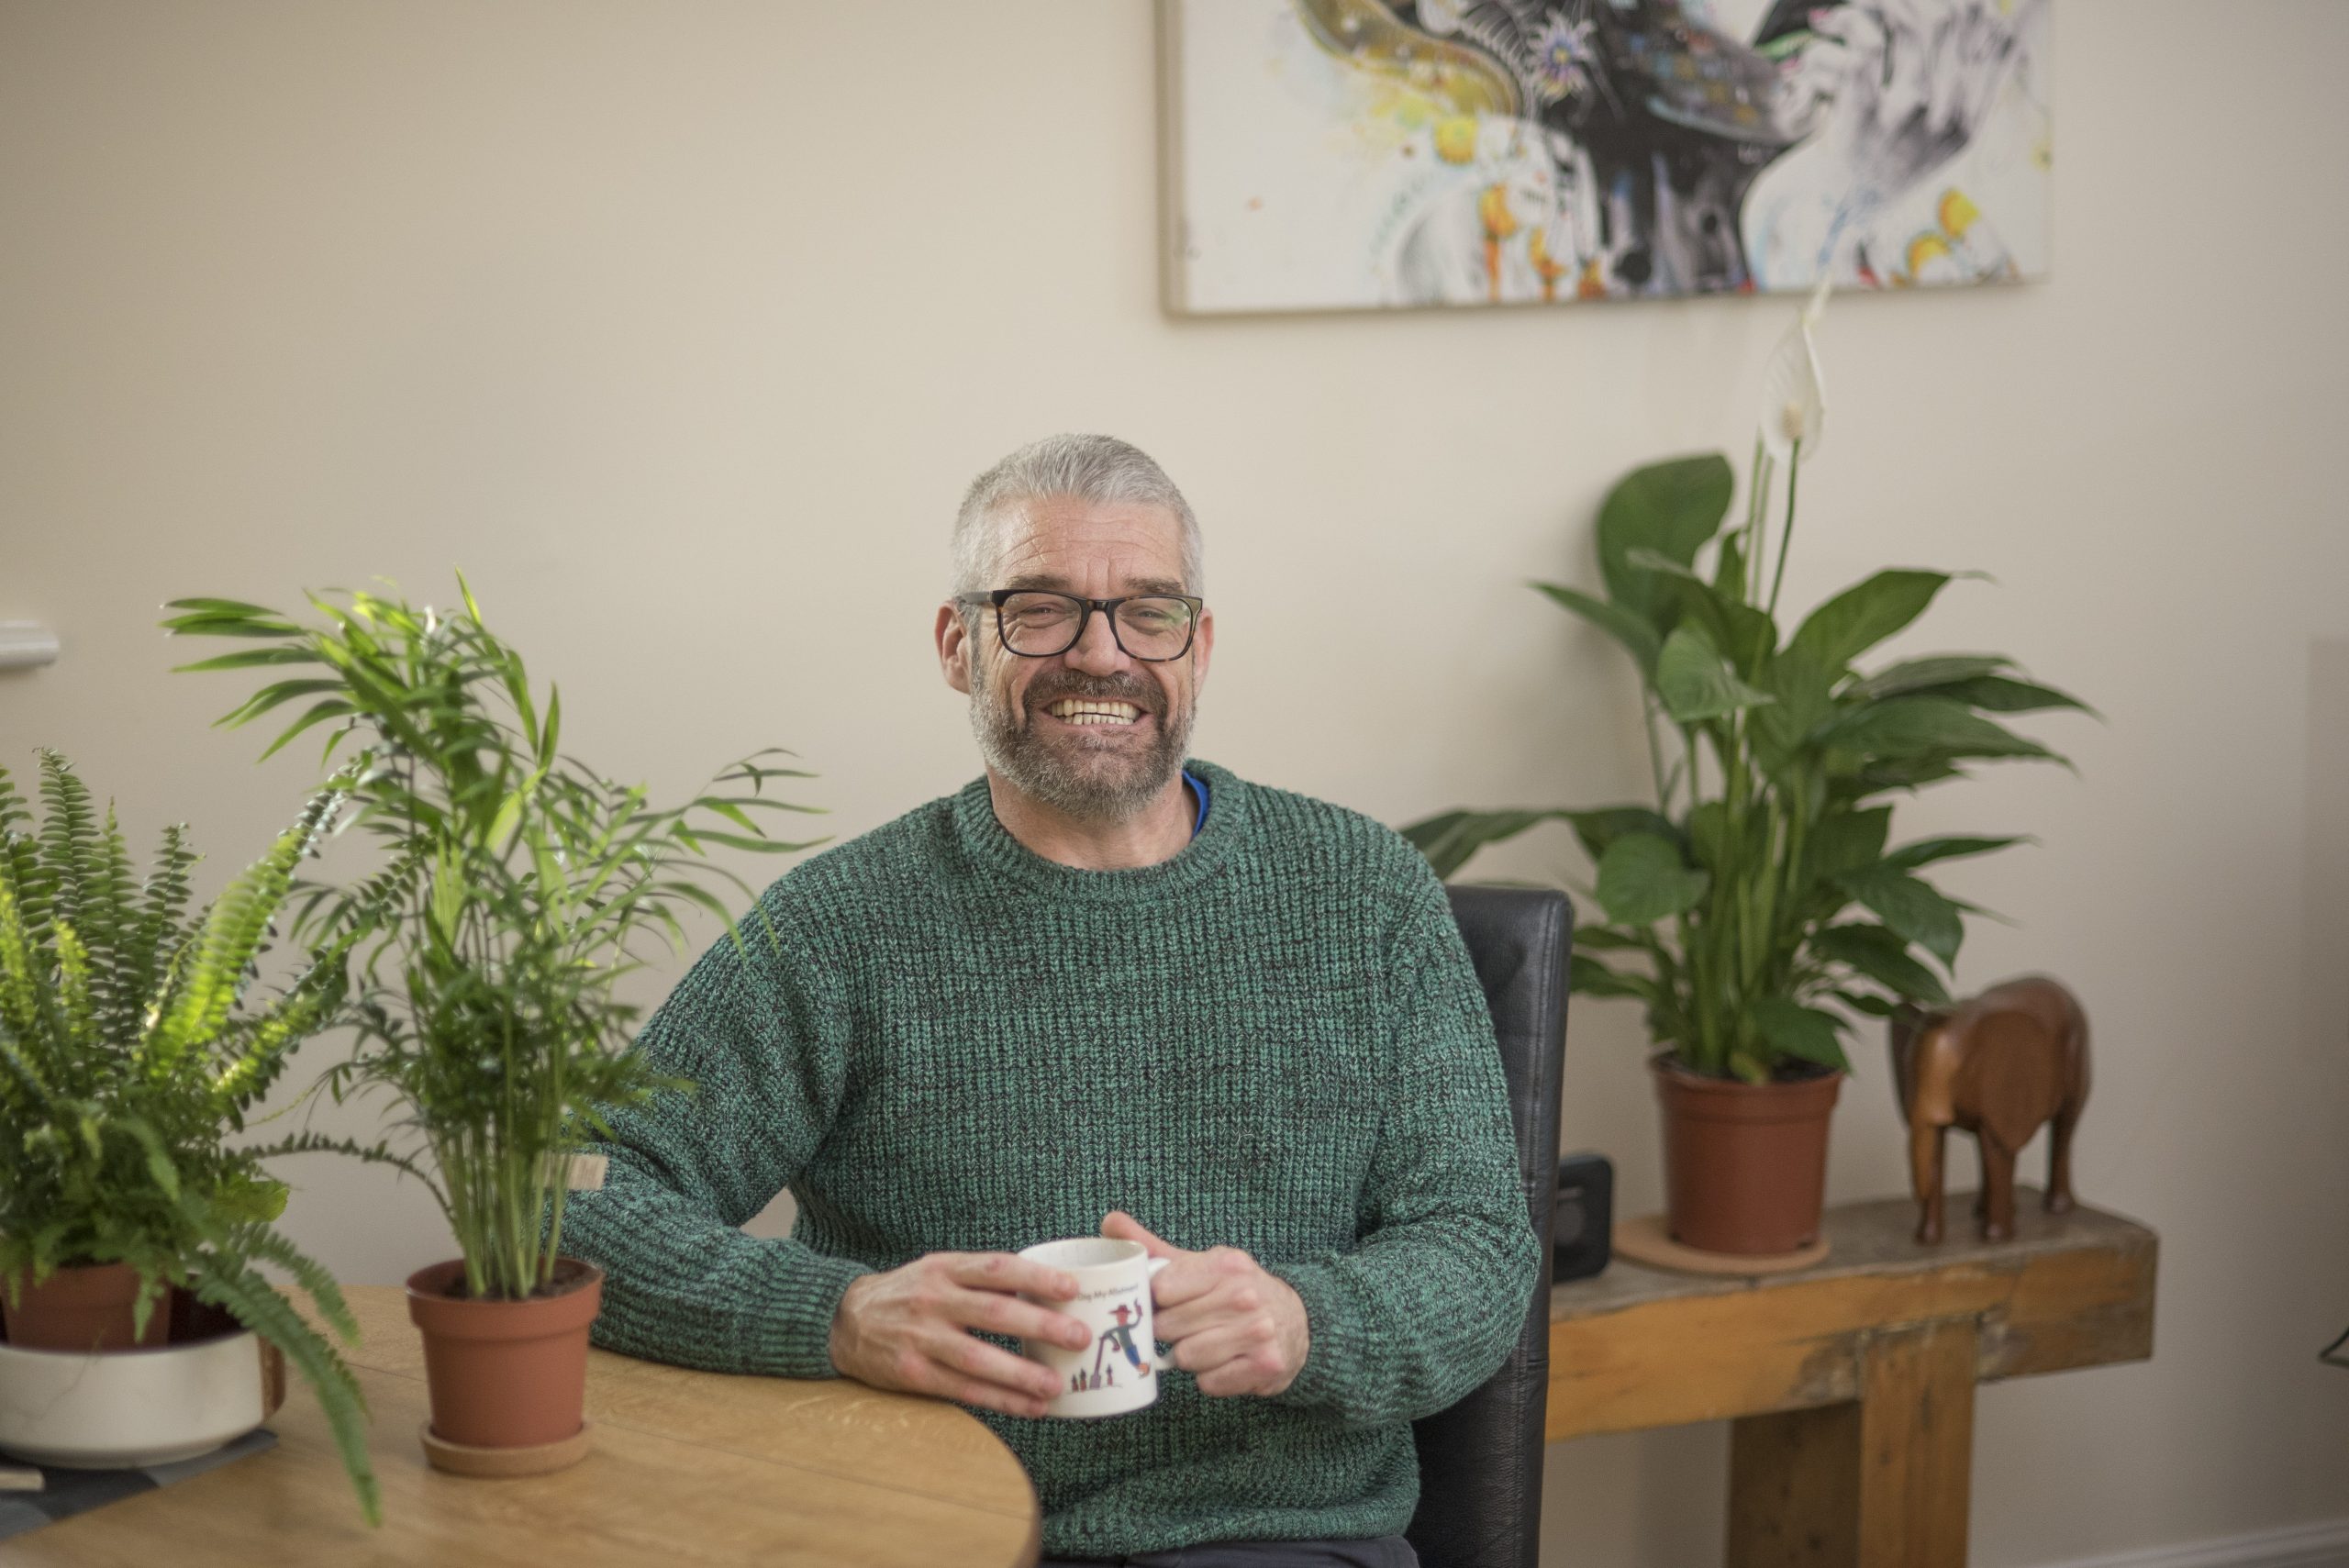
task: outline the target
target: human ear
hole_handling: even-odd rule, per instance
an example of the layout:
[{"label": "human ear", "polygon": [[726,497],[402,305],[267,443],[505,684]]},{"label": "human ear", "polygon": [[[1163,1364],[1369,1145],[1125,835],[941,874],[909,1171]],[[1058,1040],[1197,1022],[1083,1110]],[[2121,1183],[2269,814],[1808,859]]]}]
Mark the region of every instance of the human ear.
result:
[{"label": "human ear", "polygon": [[968,695],[973,690],[967,619],[952,601],[941,605],[938,613],[934,634],[942,673],[948,685],[956,692]]},{"label": "human ear", "polygon": [[1211,658],[1215,636],[1215,623],[1212,611],[1203,608],[1190,654],[1195,695],[1205,684]]}]

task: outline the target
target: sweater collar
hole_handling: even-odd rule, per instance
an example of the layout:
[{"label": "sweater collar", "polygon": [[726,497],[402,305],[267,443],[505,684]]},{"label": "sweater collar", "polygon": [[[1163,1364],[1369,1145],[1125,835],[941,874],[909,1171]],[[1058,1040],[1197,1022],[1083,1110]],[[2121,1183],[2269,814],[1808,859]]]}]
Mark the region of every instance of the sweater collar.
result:
[{"label": "sweater collar", "polygon": [[1212,800],[1204,824],[1184,848],[1167,860],[1145,866],[1100,871],[1069,866],[1039,856],[1008,833],[995,814],[987,777],[982,773],[952,797],[952,814],[956,840],[983,871],[1055,897],[1106,904],[1132,903],[1181,892],[1215,874],[1246,835],[1248,811],[1247,786],[1231,773],[1212,763],[1193,758],[1184,765],[1208,784]]}]

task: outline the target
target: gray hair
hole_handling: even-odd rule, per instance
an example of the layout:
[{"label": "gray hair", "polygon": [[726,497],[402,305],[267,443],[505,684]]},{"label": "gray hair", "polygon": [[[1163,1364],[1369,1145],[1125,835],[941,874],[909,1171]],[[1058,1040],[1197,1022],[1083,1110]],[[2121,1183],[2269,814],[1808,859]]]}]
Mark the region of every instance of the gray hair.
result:
[{"label": "gray hair", "polygon": [[1070,433],[1047,437],[1019,449],[979,475],[966,493],[956,519],[952,541],[954,594],[985,592],[995,528],[1008,511],[1031,501],[1061,495],[1085,502],[1154,506],[1169,512],[1179,524],[1182,575],[1186,592],[1203,594],[1203,545],[1197,519],[1177,487],[1155,461],[1131,444],[1107,435]]}]

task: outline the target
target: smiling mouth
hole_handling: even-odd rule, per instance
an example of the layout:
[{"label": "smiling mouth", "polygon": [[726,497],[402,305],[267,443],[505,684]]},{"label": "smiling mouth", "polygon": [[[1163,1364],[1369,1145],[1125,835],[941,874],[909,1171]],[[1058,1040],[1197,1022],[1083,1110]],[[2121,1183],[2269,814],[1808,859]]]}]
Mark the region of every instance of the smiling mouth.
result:
[{"label": "smiling mouth", "polygon": [[1044,711],[1062,722],[1077,727],[1130,728],[1139,724],[1147,715],[1137,705],[1122,701],[1082,698],[1062,698],[1045,705]]}]

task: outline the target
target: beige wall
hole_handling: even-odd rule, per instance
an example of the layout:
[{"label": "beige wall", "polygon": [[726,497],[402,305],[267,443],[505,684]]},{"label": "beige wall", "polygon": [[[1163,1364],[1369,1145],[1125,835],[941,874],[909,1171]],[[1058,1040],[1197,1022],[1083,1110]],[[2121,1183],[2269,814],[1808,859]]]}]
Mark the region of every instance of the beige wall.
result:
[{"label": "beige wall", "polygon": [[[66,747],[145,840],[166,816],[192,819],[217,879],[294,810],[307,768],[205,725],[246,688],[234,677],[168,677],[155,606],[193,592],[262,598],[384,574],[437,595],[462,563],[497,623],[564,682],[570,737],[584,752],[670,789],[758,744],[803,751],[838,833],[861,831],[970,776],[973,749],[927,645],[952,505],[972,473],[1016,442],[1064,427],[1120,431],[1163,459],[1205,517],[1222,640],[1198,750],[1247,773],[1401,821],[1452,804],[1598,803],[1643,787],[1630,672],[1519,584],[1536,574],[1590,580],[1589,513],[1611,477],[1657,454],[1747,443],[1757,369],[1794,309],[1783,301],[1212,321],[1170,320],[1157,307],[1152,27],[1138,0],[976,5],[11,3],[0,5],[0,615],[51,621],[64,660],[0,682],[0,758],[19,768],[36,742]],[[2349,1378],[2312,1358],[2349,1318],[2343,1045],[2349,1031],[2349,562],[2337,475],[2349,394],[2343,296],[2349,6],[2333,0],[2061,0],[2056,280],[2008,292],[1837,301],[1823,331],[1832,408],[1788,591],[1804,601],[1883,562],[1980,568],[1903,647],[2009,651],[2110,717],[2038,725],[2081,769],[2007,770],[1903,807],[1904,830],[2028,831],[2044,844],[1951,872],[1950,885],[2019,919],[1973,932],[1963,983],[2046,968],[2087,997],[2099,1056],[2078,1159],[2082,1193],[2159,1226],[2165,1252],[2154,1362],[1986,1390],[1978,1407],[1976,1561],[2017,1565],[2349,1514]],[[1553,1450],[1552,1562],[1701,1562],[1717,1542],[1725,1440],[1717,1429]],[[1632,1012],[1583,1003],[1568,1055],[1567,1141],[1616,1156],[1627,1209],[1655,1204],[1654,1129]],[[352,1278],[389,1280],[448,1250],[419,1192],[320,1165],[291,1210],[295,1234]],[[1897,1192],[1904,1181],[1885,1071],[1866,1055],[1838,1118],[1834,1196]],[[1495,873],[1580,875],[1563,834],[1493,859]],[[1365,602],[1391,606],[1392,633],[1364,636]]]}]

